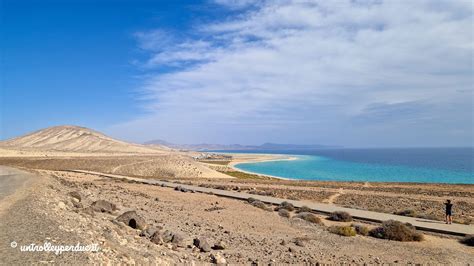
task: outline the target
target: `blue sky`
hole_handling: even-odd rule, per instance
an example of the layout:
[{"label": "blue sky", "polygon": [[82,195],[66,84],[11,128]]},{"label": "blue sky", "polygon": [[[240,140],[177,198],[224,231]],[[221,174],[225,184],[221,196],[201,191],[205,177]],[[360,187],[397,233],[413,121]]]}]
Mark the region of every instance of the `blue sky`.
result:
[{"label": "blue sky", "polygon": [[473,52],[472,5],[470,1],[279,1],[228,0],[184,1],[75,1],[41,1],[3,0],[1,8],[1,92],[0,139],[5,139],[45,127],[64,124],[75,124],[94,128],[115,137],[136,142],[158,139],[179,143],[199,143],[203,142],[257,144],[265,142],[330,144],[359,147],[416,146],[473,146]]}]

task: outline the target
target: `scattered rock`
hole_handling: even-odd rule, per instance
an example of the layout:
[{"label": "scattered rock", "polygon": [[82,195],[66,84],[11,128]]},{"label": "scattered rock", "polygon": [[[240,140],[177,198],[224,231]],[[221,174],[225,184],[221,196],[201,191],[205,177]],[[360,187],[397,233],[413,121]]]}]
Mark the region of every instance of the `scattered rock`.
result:
[{"label": "scattered rock", "polygon": [[58,207],[61,209],[65,209],[66,207],[65,203],[61,201],[58,203]]},{"label": "scattered rock", "polygon": [[140,236],[142,237],[151,238],[155,233],[159,231],[159,229],[155,227],[150,227],[146,229],[141,231]]},{"label": "scattered rock", "polygon": [[193,244],[200,249],[201,252],[209,252],[211,251],[211,247],[205,238],[201,237],[197,238],[196,237],[193,241]]},{"label": "scattered rock", "polygon": [[121,215],[116,218],[117,221],[122,222],[134,229],[138,229],[142,230],[146,228],[146,224],[145,220],[134,211],[127,211]]},{"label": "scattered rock", "polygon": [[227,262],[225,258],[219,253],[215,253],[217,254],[211,254],[211,258],[212,262],[218,265],[223,265],[227,264]]},{"label": "scattered rock", "polygon": [[164,242],[160,233],[160,231],[159,233],[158,231],[154,233],[150,239],[151,242],[155,244],[160,245],[164,243]]},{"label": "scattered rock", "polygon": [[81,203],[76,200],[71,200],[71,202],[75,208],[83,208],[83,207],[82,203]]},{"label": "scattered rock", "polygon": [[217,242],[219,243],[214,244],[214,247],[213,245],[212,249],[217,250],[222,250],[226,249],[227,246],[225,242],[221,241]]},{"label": "scattered rock", "polygon": [[82,209],[81,208],[80,212],[88,215],[92,217],[96,216],[95,215],[94,210],[92,207],[87,207]]},{"label": "scattered rock", "polygon": [[173,238],[173,233],[171,231],[167,230],[161,233],[162,238],[165,243],[171,242]]},{"label": "scattered rock", "polygon": [[77,191],[73,191],[71,192],[70,192],[67,194],[71,197],[76,199],[80,202],[82,201],[82,197],[80,193]]},{"label": "scattered rock", "polygon": [[176,245],[179,246],[183,246],[184,238],[184,236],[178,233],[174,233],[172,237],[172,238],[171,242]]},{"label": "scattered rock", "polygon": [[107,201],[103,200],[99,200],[92,203],[91,206],[94,211],[100,212],[104,212],[111,213],[117,209],[116,205]]},{"label": "scattered rock", "polygon": [[306,245],[304,241],[300,239],[298,239],[295,241],[295,245],[302,247],[305,247]]}]

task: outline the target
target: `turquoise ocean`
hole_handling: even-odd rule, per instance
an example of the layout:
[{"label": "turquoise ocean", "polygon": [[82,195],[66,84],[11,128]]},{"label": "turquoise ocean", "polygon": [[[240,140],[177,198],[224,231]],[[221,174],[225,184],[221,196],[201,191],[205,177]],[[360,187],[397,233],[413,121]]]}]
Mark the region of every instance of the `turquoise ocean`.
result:
[{"label": "turquoise ocean", "polygon": [[246,153],[287,154],[297,158],[296,160],[287,160],[236,164],[236,168],[250,172],[292,179],[305,180],[346,181],[392,182],[442,183],[474,184],[474,148],[408,148],[406,149],[331,149],[309,150],[277,150],[227,151],[225,152]]}]

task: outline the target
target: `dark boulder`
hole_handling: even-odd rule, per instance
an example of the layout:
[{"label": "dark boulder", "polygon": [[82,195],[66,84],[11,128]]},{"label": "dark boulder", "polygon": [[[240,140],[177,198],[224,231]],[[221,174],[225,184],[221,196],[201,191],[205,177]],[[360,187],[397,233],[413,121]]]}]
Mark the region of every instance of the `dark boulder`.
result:
[{"label": "dark boulder", "polygon": [[138,229],[142,230],[146,228],[146,224],[145,220],[134,211],[127,211],[121,215],[116,218],[117,221],[122,222],[134,229]]}]

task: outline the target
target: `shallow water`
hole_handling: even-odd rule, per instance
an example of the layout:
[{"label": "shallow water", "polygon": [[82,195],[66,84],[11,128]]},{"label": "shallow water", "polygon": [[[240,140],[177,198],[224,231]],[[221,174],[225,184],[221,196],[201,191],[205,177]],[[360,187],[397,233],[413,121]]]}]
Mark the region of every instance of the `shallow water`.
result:
[{"label": "shallow water", "polygon": [[298,160],[286,161],[278,161],[251,163],[240,163],[235,166],[240,169],[251,172],[293,179],[310,180],[349,181],[390,182],[450,183],[474,184],[473,148],[430,148],[422,149],[340,149],[289,151],[264,151],[260,150],[250,151],[244,153],[272,153],[297,155]]}]

